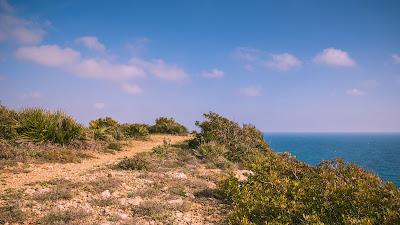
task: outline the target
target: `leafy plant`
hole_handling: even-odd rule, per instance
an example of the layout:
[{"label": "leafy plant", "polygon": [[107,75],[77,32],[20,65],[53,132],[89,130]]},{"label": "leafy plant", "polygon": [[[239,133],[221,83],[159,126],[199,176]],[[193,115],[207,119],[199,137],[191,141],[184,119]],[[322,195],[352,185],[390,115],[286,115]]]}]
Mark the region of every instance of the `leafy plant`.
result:
[{"label": "leafy plant", "polygon": [[117,121],[110,117],[105,117],[107,118],[100,118],[90,121],[89,125],[89,129],[93,131],[93,138],[96,140],[104,140],[113,139],[119,140],[123,139],[123,135],[119,128],[119,124]]},{"label": "leafy plant", "polygon": [[125,170],[147,170],[147,163],[143,156],[142,158],[141,155],[136,155],[135,157],[131,158],[126,158],[119,162],[116,166],[117,168]]},{"label": "leafy plant", "polygon": [[240,162],[244,161],[251,157],[258,152],[265,153],[271,151],[269,145],[265,142],[261,132],[252,125],[246,124],[242,126],[215,113],[212,112],[204,114],[206,120],[202,122],[197,121],[196,125],[201,128],[201,132],[196,134],[195,138],[190,143],[191,147],[195,148],[202,144],[212,142],[216,144],[223,145],[227,150],[226,157],[230,160]]},{"label": "leafy plant", "polygon": [[29,108],[25,109],[18,113],[18,126],[16,130],[19,136],[37,143],[47,143],[47,142],[60,144],[62,145],[69,144],[75,140],[84,139],[84,134],[83,127],[79,124],[71,117],[60,111],[53,112],[49,111],[39,108]]},{"label": "leafy plant", "polygon": [[16,129],[18,126],[17,114],[15,111],[8,109],[4,106],[0,105],[0,139],[7,140],[7,141],[14,140],[17,136],[18,135]]},{"label": "leafy plant", "polygon": [[161,117],[157,119],[156,118],[155,124],[150,129],[151,132],[154,133],[177,134],[182,135],[189,133],[186,127],[182,125],[177,122],[172,118]]},{"label": "leafy plant", "polygon": [[144,138],[148,136],[149,134],[149,126],[146,124],[123,124],[121,127],[123,133],[125,137],[132,138]]}]

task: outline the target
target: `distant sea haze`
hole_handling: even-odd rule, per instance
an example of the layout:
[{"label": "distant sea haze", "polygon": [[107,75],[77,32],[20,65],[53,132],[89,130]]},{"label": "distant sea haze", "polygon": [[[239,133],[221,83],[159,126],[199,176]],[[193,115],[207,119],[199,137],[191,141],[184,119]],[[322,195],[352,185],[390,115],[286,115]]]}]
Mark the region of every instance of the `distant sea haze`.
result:
[{"label": "distant sea haze", "polygon": [[311,165],[315,165],[324,160],[331,160],[340,157],[346,161],[355,163],[379,176],[384,180],[393,182],[400,188],[400,133],[264,133],[265,140],[270,144],[274,151],[283,152],[289,152],[296,156],[297,159],[304,161]]}]

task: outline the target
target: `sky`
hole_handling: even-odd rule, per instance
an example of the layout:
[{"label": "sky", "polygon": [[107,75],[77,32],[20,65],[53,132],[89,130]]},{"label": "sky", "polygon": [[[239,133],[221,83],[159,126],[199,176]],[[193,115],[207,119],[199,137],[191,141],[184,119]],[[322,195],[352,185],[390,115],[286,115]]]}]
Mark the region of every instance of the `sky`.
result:
[{"label": "sky", "polygon": [[400,132],[400,1],[375,1],[363,0],[313,1],[309,0],[255,1],[57,1],[50,0],[15,1],[0,0],[0,104],[16,109],[28,107],[41,107],[51,110],[64,110],[85,125],[93,118],[110,116],[122,122],[140,122],[151,123],[159,116],[173,117],[193,130],[195,120],[202,120],[202,113],[213,111],[241,123],[252,123],[264,132]]}]

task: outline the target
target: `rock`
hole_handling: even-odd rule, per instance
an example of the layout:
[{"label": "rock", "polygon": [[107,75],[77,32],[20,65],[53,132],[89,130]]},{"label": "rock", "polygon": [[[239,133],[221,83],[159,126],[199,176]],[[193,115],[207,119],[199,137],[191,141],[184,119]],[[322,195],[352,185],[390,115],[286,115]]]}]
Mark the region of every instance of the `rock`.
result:
[{"label": "rock", "polygon": [[128,215],[124,213],[121,213],[117,216],[119,216],[121,220],[126,220],[130,217]]},{"label": "rock", "polygon": [[130,199],[127,201],[129,205],[136,206],[140,205],[143,200],[142,199],[140,196],[137,196],[137,197]]},{"label": "rock", "polygon": [[25,190],[25,193],[29,195],[33,195],[35,192],[35,190],[30,188],[29,188]]},{"label": "rock", "polygon": [[176,172],[174,173],[169,173],[170,176],[174,178],[181,179],[187,179],[187,175],[185,173],[181,172]]},{"label": "rock", "polygon": [[110,198],[111,196],[111,194],[109,190],[106,190],[101,193],[101,197],[104,199]]},{"label": "rock", "polygon": [[183,201],[182,198],[177,198],[179,199],[169,200],[168,203],[169,204],[173,206],[181,206],[183,205]]},{"label": "rock", "polygon": [[249,170],[239,170],[235,171],[235,177],[240,181],[246,181],[248,177],[248,176],[253,175],[253,172]]}]

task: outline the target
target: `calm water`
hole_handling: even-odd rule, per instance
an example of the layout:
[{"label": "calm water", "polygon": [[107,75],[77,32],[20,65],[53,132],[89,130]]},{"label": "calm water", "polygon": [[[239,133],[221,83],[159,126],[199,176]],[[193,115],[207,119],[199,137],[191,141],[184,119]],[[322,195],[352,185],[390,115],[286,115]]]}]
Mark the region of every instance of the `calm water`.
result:
[{"label": "calm water", "polygon": [[284,151],[290,152],[295,155],[297,159],[305,161],[309,164],[314,165],[323,160],[335,159],[336,157],[340,157],[347,161],[353,162],[378,175],[384,180],[393,182],[400,188],[400,134],[314,134],[272,133],[267,133],[263,136],[275,151],[283,152]]}]

